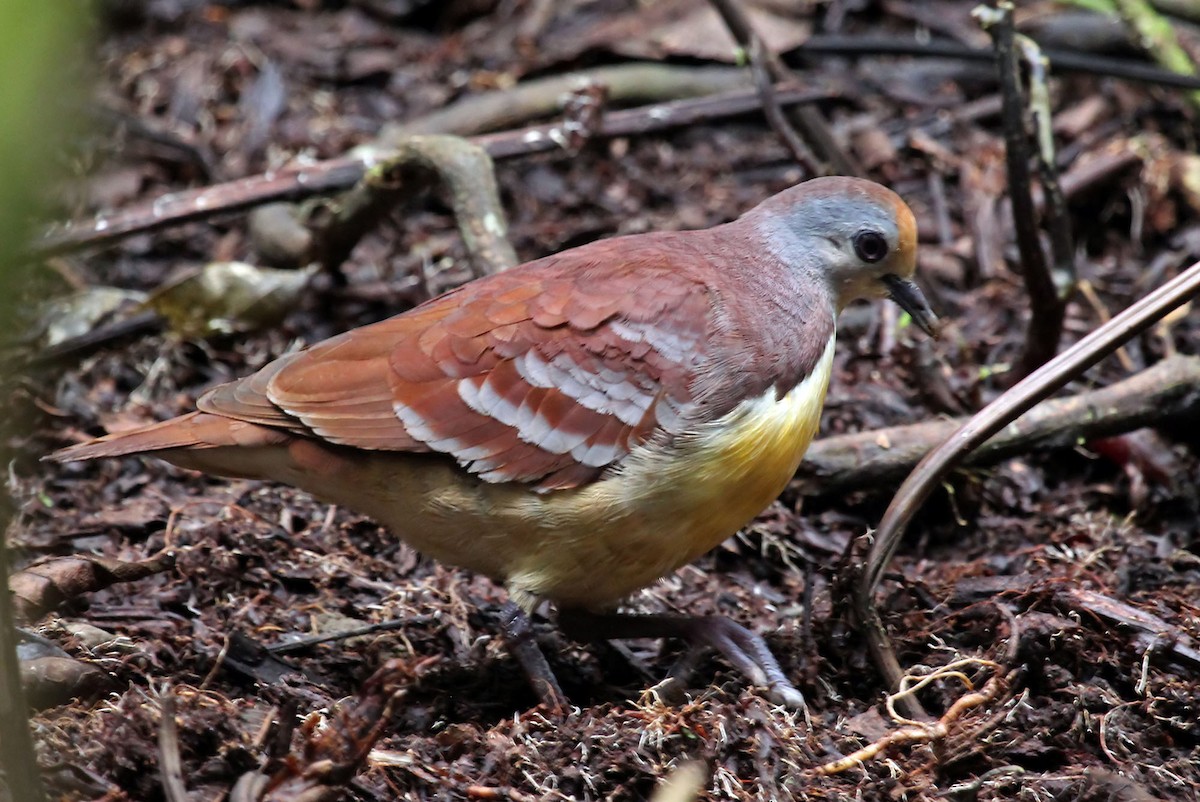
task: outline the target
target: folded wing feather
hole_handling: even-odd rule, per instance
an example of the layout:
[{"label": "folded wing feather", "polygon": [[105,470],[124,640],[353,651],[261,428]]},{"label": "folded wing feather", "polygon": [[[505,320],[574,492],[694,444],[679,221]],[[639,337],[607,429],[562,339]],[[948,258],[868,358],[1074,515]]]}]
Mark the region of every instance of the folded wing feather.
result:
[{"label": "folded wing feather", "polygon": [[[212,389],[197,401],[200,412],[140,430],[157,432],[118,452],[239,444],[232,435],[266,441],[300,435],[360,449],[446,453],[488,482],[524,481],[544,490],[578,486],[592,480],[658,431],[670,435],[691,403],[692,379],[705,362],[712,303],[708,288],[679,270],[658,248],[617,248],[602,242],[471,283],[396,317],[346,333],[275,361],[249,377]],[[92,454],[85,443],[54,455],[69,459],[113,455],[115,443],[133,432],[106,437],[110,447]],[[200,435],[172,431],[171,426],[196,426],[203,423]],[[625,261],[596,268],[619,251]]]}]

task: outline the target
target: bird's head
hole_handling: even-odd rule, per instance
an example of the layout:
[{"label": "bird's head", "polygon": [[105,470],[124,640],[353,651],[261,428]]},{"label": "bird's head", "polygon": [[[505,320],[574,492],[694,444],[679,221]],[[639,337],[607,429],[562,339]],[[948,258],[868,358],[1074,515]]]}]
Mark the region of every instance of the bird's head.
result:
[{"label": "bird's head", "polygon": [[912,211],[896,193],[874,182],[850,177],[828,177],[809,180],[767,199],[751,213],[766,238],[768,248],[787,264],[806,273],[813,280],[825,282],[838,310],[857,299],[890,298],[902,307],[925,332],[936,337],[937,319],[919,287],[912,279],[916,269],[917,229]]}]

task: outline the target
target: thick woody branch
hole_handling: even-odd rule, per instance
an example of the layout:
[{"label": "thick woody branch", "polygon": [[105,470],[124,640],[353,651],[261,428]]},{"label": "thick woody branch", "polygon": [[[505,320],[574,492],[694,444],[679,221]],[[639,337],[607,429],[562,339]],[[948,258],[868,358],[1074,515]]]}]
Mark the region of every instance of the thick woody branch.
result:
[{"label": "thick woody branch", "polygon": [[508,89],[465,97],[433,112],[409,121],[384,125],[375,141],[376,147],[395,147],[407,137],[416,134],[451,134],[469,136],[521,125],[533,120],[559,114],[563,111],[564,98],[586,86],[604,86],[607,102],[618,105],[658,103],[748,88],[750,83],[743,70],[732,67],[686,67],[652,63],[634,63],[604,66],[520,82]]},{"label": "thick woody branch", "polygon": [[484,149],[461,137],[437,135],[412,135],[397,143],[386,159],[372,167],[350,191],[307,209],[307,221],[274,204],[258,208],[250,219],[250,228],[260,252],[269,251],[294,264],[319,263],[325,270],[334,271],[347,259],[359,240],[399,203],[437,185],[444,187],[465,245],[478,274],[498,272],[517,264],[517,257],[506,237],[507,224],[495,179],[492,161]]},{"label": "thick woody branch", "polygon": [[[1082,440],[1115,435],[1174,418],[1200,415],[1200,357],[1174,355],[1124,381],[1103,388],[1046,402],[1017,419],[967,457],[963,464],[976,466],[994,463],[1028,451],[1071,447]],[[927,421],[915,424],[821,439],[811,445],[792,485],[805,495],[827,495],[867,488],[890,488],[907,474],[923,457],[966,423],[966,418]]]}]

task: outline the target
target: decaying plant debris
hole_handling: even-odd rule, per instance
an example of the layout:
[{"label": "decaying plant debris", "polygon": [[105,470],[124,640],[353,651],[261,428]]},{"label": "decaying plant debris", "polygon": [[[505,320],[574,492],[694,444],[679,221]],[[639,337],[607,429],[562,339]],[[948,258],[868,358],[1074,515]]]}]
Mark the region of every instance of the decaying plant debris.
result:
[{"label": "decaying plant debris", "polygon": [[[545,621],[538,633],[575,707],[563,717],[539,709],[495,632],[503,593],[482,579],[424,560],[371,522],[283,487],[212,479],[141,460],[50,467],[37,457],[75,438],[182,412],[205,387],[251,371],[290,349],[396,312],[494,267],[460,231],[462,205],[438,175],[370,172],[353,154],[382,153],[413,135],[462,134],[492,156],[509,241],[522,260],[616,233],[715,225],[807,175],[789,148],[762,114],[763,77],[781,79],[761,48],[777,48],[802,85],[771,84],[775,102],[818,110],[851,163],[900,192],[918,211],[924,282],[947,325],[939,342],[922,341],[886,306],[848,309],[821,433],[831,438],[861,431],[857,454],[888,452],[900,426],[972,414],[1007,387],[1025,352],[1027,299],[1005,194],[1004,124],[993,65],[953,55],[991,49],[965,2],[783,4],[736,2],[765,41],[748,69],[711,64],[712,48],[694,44],[723,19],[707,2],[404,2],[200,4],[147,0],[107,4],[93,101],[100,131],[79,146],[87,169],[61,190],[63,220],[134,220],[119,241],[81,222],[32,245],[47,265],[29,301],[119,287],[123,299],[149,297],[210,263],[303,270],[312,255],[336,253],[289,295],[282,322],[249,316],[218,327],[181,328],[135,302],[67,337],[5,356],[28,372],[7,408],[36,416],[9,474],[19,513],[8,534],[24,623],[41,641],[22,658],[53,681],[31,723],[47,788],[61,799],[644,799],[681,766],[676,795],[693,796],[695,763],[704,768],[699,799],[1190,799],[1200,795],[1200,452],[1194,385],[1200,314],[1185,306],[1066,389],[1076,399],[1120,382],[1186,376],[1158,409],[1133,408],[1127,427],[1071,434],[1058,419],[1050,451],[1020,440],[995,462],[959,471],[917,519],[879,594],[880,611],[931,720],[905,721],[848,620],[846,576],[903,472],[894,467],[828,493],[807,473],[739,537],[629,602],[635,610],[728,613],[764,633],[809,702],[807,717],[777,709],[733,677],[682,699],[657,686],[677,657],[672,644],[573,645]],[[1076,276],[1061,328],[1065,346],[1200,258],[1200,205],[1195,187],[1195,112],[1185,91],[1106,77],[1131,65],[1152,70],[1118,17],[1083,16],[1071,3],[1032,3],[1016,19],[1052,57],[1048,83],[1058,172],[1076,244]],[[268,198],[293,204],[259,221],[240,213]],[[1092,74],[1056,69],[1053,53],[1070,48]],[[566,91],[553,77],[583,70],[602,77]],[[874,55],[866,42],[912,43],[907,55]],[[1175,21],[1180,46],[1195,53],[1200,29]],[[918,31],[932,34],[944,57],[923,58]],[[653,63],[627,85],[629,54]],[[492,128],[473,125],[471,98],[478,97]]]}]

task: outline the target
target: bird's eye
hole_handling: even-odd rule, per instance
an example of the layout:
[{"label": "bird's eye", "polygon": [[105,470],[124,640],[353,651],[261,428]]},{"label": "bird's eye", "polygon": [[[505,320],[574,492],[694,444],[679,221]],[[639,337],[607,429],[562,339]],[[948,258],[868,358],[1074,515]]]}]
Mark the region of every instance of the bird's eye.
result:
[{"label": "bird's eye", "polygon": [[853,238],[853,246],[856,254],[863,262],[870,263],[878,262],[888,255],[888,244],[886,238],[877,231],[868,230],[857,233]]}]

